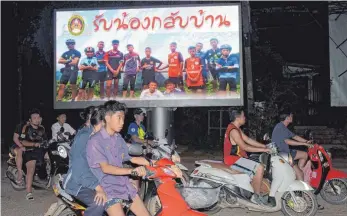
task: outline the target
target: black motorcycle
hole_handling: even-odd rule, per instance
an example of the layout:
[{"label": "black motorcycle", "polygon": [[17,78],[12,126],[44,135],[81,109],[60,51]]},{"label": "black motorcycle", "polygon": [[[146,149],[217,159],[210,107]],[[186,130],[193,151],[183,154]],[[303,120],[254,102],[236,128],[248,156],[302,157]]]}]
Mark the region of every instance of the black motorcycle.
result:
[{"label": "black motorcycle", "polygon": [[[14,152],[10,152],[9,156],[10,156],[9,160],[7,161],[8,167],[6,171],[6,175],[10,180],[12,186],[16,191],[25,190],[26,186],[25,182],[26,170],[26,164],[28,161],[25,156],[26,153],[33,151],[37,151],[40,159],[36,161],[35,173],[33,180],[33,186],[40,188],[49,189],[52,184],[53,177],[58,174],[63,174],[67,173],[69,161],[68,157],[68,153],[71,146],[72,140],[63,139],[58,139],[60,140],[42,141],[40,147],[36,148],[28,148],[23,154],[23,163],[22,168],[23,174],[23,178],[20,184],[16,182],[18,170],[16,164]],[[63,132],[59,132],[59,134]],[[68,135],[67,133],[64,135]]]}]

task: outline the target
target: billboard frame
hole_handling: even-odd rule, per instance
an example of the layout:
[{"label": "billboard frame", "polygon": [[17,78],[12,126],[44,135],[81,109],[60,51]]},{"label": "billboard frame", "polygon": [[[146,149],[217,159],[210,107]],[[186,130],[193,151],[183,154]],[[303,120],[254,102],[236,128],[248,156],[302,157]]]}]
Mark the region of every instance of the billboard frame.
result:
[{"label": "billboard frame", "polygon": [[125,99],[118,97],[115,99],[126,104],[130,108],[135,108],[140,107],[144,108],[167,107],[205,107],[228,106],[244,106],[245,97],[245,90],[248,88],[245,86],[244,73],[245,75],[244,58],[245,52],[243,44],[243,25],[244,27],[243,19],[242,2],[218,3],[219,2],[208,3],[202,2],[204,3],[180,4],[166,5],[162,4],[162,5],[129,6],[111,7],[85,8],[73,8],[53,9],[53,35],[54,39],[53,41],[54,51],[53,55],[54,59],[53,94],[53,105],[54,109],[81,109],[88,106],[97,106],[102,104],[106,101],[78,101],[70,102],[56,101],[57,92],[56,79],[56,64],[55,62],[57,57],[56,50],[56,18],[57,12],[72,11],[110,10],[133,9],[158,8],[180,7],[219,6],[238,6],[239,15],[238,13],[239,20],[239,47],[240,61],[239,65],[241,73],[240,74],[240,97],[236,98],[227,97],[198,99],[186,98],[162,99],[149,100],[139,99]]}]

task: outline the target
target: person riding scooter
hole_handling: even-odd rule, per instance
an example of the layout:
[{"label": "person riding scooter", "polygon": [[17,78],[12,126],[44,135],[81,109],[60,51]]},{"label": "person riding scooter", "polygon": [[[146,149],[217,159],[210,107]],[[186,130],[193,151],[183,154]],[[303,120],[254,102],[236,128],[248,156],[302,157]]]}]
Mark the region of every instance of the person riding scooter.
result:
[{"label": "person riding scooter", "polygon": [[257,204],[263,205],[267,205],[267,202],[260,194],[264,171],[264,166],[254,161],[247,159],[248,157],[246,152],[271,152],[271,150],[266,148],[266,146],[250,138],[243,133],[240,128],[242,126],[246,123],[245,113],[241,110],[233,110],[229,109],[229,115],[231,123],[228,126],[225,134],[224,143],[224,164],[231,165],[230,168],[237,171],[248,174],[252,180],[252,185],[254,189],[254,193],[251,199],[251,201]]},{"label": "person riding scooter", "polygon": [[134,115],[135,121],[130,124],[128,128],[127,134],[131,135],[131,137],[132,143],[147,144],[148,144],[152,145],[154,141],[146,139],[146,129],[144,125],[142,124],[144,120],[146,113],[147,112],[143,109],[139,108],[136,109],[135,109],[133,113]]},{"label": "person riding scooter", "polygon": [[106,195],[97,178],[91,171],[89,168],[86,156],[87,141],[89,140],[90,136],[97,132],[101,129],[103,120],[103,105],[98,107],[87,107],[81,115],[86,121],[85,126],[78,131],[71,149],[70,152],[70,160],[69,169],[64,179],[63,185],[66,192],[75,197],[86,205],[87,209],[84,213],[85,216],[99,216],[103,215],[104,209],[104,205],[107,200]]},{"label": "person riding scooter", "polygon": [[[112,100],[104,103],[105,111],[104,121],[105,125],[100,131],[90,138],[87,145],[87,158],[90,169],[98,179],[106,194],[108,200],[105,205],[105,210],[109,216],[120,216],[124,215],[122,204],[123,203],[131,202],[130,210],[136,215],[143,216],[150,216],[143,202],[137,194],[135,187],[130,183],[129,178],[130,175],[144,177],[146,173],[144,166],[151,165],[152,161],[148,161],[142,157],[130,157],[128,153],[128,147],[119,132],[123,129],[126,108],[125,104]],[[123,162],[129,161],[134,164],[140,165],[140,167],[134,168],[123,168]]]}]

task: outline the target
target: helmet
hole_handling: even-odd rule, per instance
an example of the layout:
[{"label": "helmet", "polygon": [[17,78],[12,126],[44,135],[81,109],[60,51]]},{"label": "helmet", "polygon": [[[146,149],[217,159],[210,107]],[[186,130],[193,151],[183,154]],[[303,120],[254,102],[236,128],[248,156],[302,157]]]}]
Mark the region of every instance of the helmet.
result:
[{"label": "helmet", "polygon": [[84,51],[85,52],[93,52],[94,54],[95,51],[93,47],[86,47]]},{"label": "helmet", "polygon": [[134,111],[134,115],[146,114],[146,110],[141,108],[136,108]]},{"label": "helmet", "polygon": [[66,41],[66,45],[71,44],[75,44],[75,40],[73,39],[67,39]]},{"label": "helmet", "polygon": [[231,51],[232,47],[230,45],[226,44],[223,45],[222,44],[220,48],[221,50],[226,49],[230,51]]}]

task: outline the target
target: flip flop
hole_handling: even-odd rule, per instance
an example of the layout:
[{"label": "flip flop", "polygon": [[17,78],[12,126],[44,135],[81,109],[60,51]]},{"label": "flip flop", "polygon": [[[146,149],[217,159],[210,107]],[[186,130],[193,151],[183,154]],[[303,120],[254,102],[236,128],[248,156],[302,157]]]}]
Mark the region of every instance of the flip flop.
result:
[{"label": "flip flop", "polygon": [[323,206],[319,204],[318,205],[318,210],[324,210],[324,206]]},{"label": "flip flop", "polygon": [[27,193],[26,198],[27,200],[32,201],[34,200],[34,198],[32,194],[33,193]]}]

